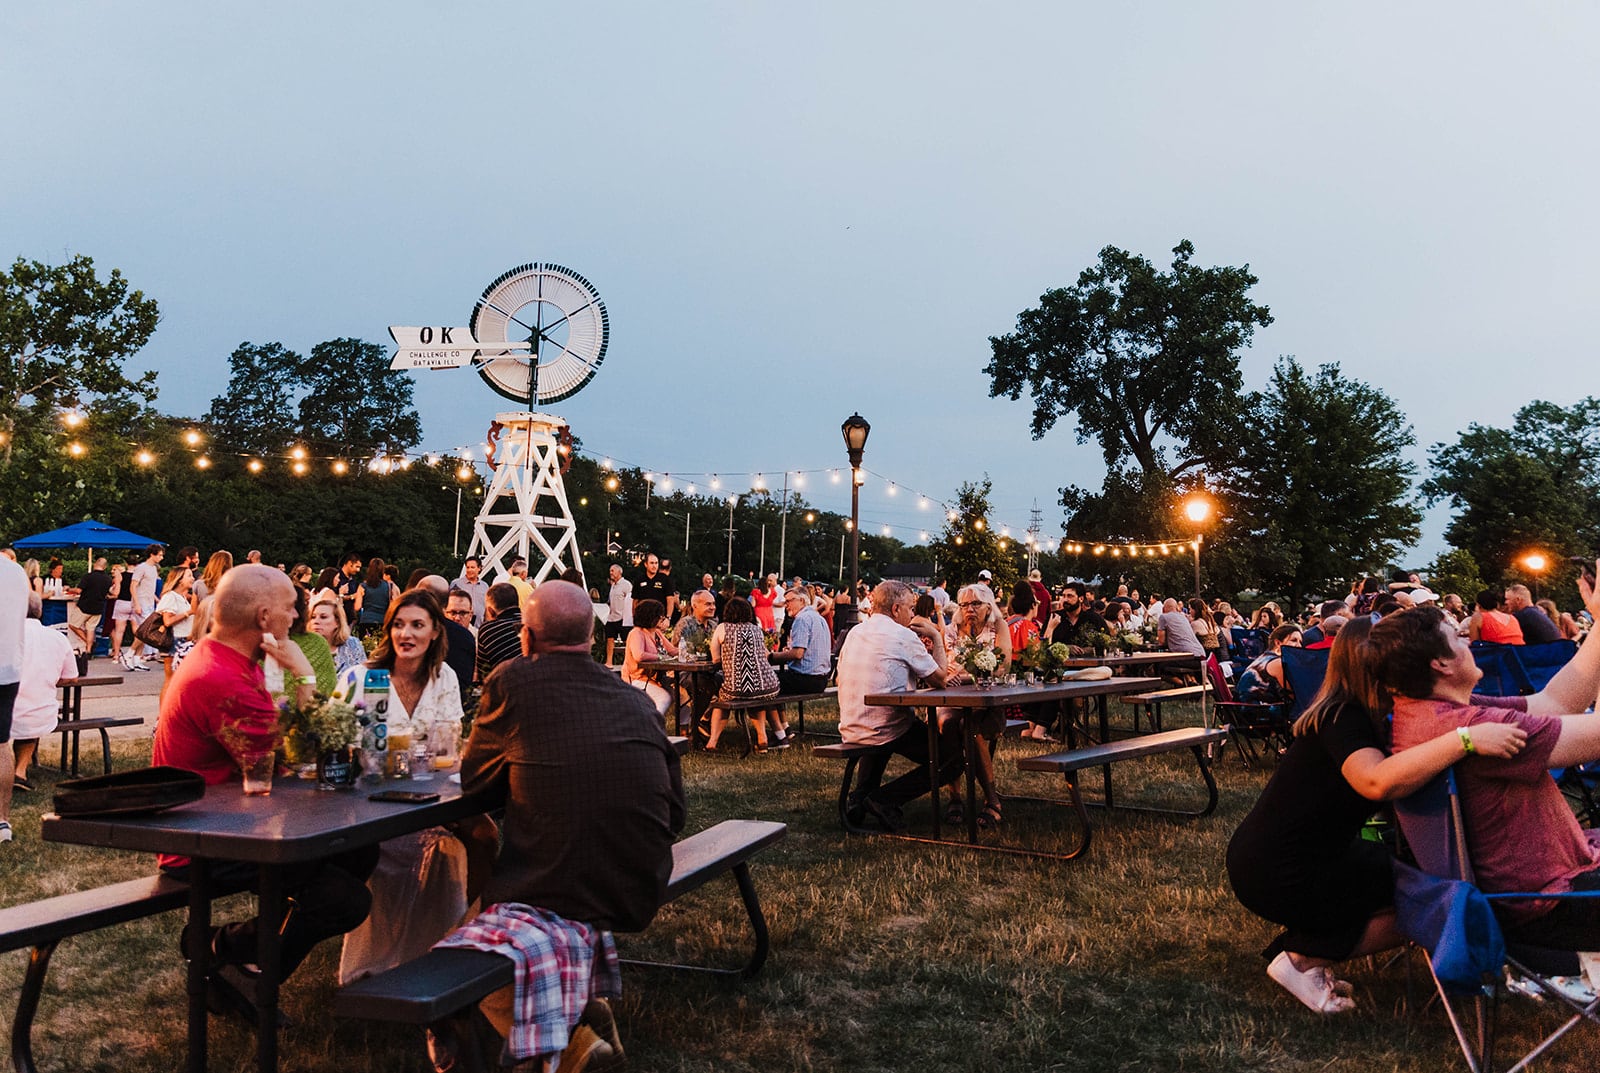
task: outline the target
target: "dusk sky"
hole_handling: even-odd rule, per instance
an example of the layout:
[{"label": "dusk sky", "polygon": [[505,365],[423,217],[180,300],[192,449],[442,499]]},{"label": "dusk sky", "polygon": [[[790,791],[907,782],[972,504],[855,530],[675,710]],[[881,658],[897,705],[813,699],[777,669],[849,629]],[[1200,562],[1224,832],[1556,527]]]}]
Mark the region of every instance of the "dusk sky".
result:
[{"label": "dusk sky", "polygon": [[[577,396],[553,406],[593,453],[691,480],[844,466],[839,422],[858,409],[873,425],[865,464],[903,490],[873,480],[863,492],[863,519],[908,541],[939,524],[914,493],[950,499],[962,480],[993,478],[996,522],[1021,530],[1036,499],[1050,535],[1060,536],[1059,485],[1101,482],[1099,449],[1076,443],[1070,418],[1033,442],[1027,403],[988,398],[988,343],[1050,287],[1068,285],[1110,243],[1167,265],[1173,245],[1192,239],[1198,264],[1249,264],[1275,320],[1242,356],[1247,387],[1261,387],[1279,354],[1330,364],[1389,392],[1416,427],[1416,460],[1473,421],[1500,424],[1536,397],[1566,404],[1594,391],[1591,350],[1597,277],[1594,112],[1600,13],[1577,5],[971,4],[912,3],[270,4],[14,3],[0,7],[0,253],[54,262],[84,253],[160,302],[162,326],[129,367],[159,370],[160,410],[198,416],[227,383],[227,355],[242,341],[279,341],[299,352],[339,335],[388,344],[389,324],[466,324],[477,294],[502,271],[531,260],[564,263],[594,282],[610,309],[611,345],[600,374]],[[427,449],[477,443],[504,402],[468,370],[416,373]],[[821,507],[848,510],[848,486],[811,479],[801,492]],[[1439,550],[1445,513],[1433,511],[1415,562]]]}]

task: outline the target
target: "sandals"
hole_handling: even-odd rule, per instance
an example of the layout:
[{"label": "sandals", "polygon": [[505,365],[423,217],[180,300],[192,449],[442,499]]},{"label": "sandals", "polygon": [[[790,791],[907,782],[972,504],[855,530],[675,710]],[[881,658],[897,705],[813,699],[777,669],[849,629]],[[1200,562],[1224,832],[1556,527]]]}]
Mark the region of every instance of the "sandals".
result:
[{"label": "sandals", "polygon": [[1000,826],[1003,821],[1003,817],[999,808],[993,805],[986,805],[978,817],[977,824],[980,829],[988,829]]},{"label": "sandals", "polygon": [[960,799],[949,802],[943,818],[945,823],[953,825],[959,825],[964,821],[965,815],[963,803]]}]

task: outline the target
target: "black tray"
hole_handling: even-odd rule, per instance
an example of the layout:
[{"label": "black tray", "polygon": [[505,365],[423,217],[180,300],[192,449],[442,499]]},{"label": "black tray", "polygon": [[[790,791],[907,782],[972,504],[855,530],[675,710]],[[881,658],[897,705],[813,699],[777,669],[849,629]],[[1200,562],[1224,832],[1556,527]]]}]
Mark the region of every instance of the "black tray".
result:
[{"label": "black tray", "polygon": [[205,784],[201,775],[180,768],[162,766],[65,781],[58,784],[54,797],[54,809],[59,816],[123,815],[160,812],[198,800],[204,796]]}]

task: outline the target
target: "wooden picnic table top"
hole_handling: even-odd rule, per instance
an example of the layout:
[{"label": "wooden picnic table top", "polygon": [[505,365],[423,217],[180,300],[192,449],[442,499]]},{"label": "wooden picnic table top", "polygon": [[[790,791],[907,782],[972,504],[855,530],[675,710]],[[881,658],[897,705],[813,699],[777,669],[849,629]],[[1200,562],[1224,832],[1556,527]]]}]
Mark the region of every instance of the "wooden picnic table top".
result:
[{"label": "wooden picnic table top", "polygon": [[121,684],[125,679],[120,675],[89,675],[80,677],[59,679],[56,684],[58,688],[70,688],[104,686]]},{"label": "wooden picnic table top", "polygon": [[656,659],[654,660],[641,660],[638,665],[642,669],[656,671],[660,670],[702,672],[720,668],[720,664],[709,660],[693,660],[687,661],[676,659]]},{"label": "wooden picnic table top", "polygon": [[1105,679],[1010,685],[981,688],[975,685],[967,685],[866,695],[863,699],[869,705],[930,707],[992,708],[1082,697],[1093,697],[1139,692],[1161,683],[1161,679],[1146,677],[1114,677]]}]

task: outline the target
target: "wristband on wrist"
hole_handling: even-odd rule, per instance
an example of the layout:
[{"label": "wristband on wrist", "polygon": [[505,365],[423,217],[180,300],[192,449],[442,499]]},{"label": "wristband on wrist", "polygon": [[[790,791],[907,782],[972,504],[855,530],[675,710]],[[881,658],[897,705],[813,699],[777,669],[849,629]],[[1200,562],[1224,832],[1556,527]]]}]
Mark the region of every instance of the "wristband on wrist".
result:
[{"label": "wristband on wrist", "polygon": [[1468,727],[1457,727],[1457,733],[1464,751],[1468,755],[1474,754],[1476,750]]}]

